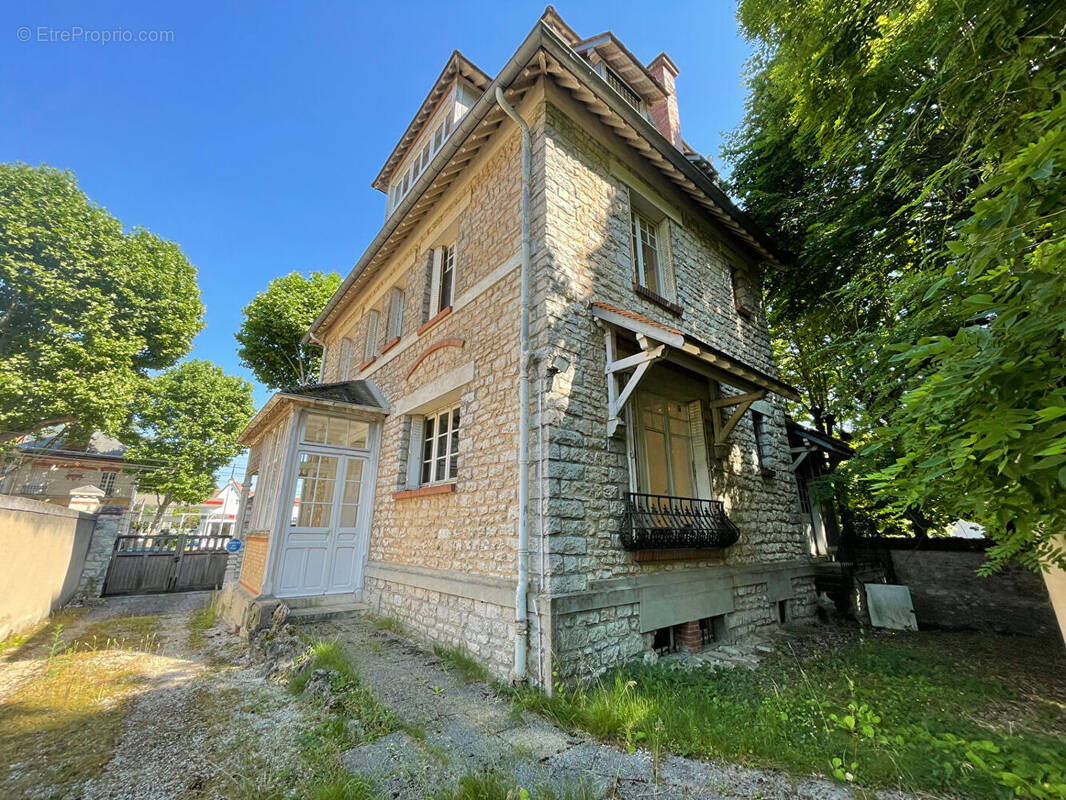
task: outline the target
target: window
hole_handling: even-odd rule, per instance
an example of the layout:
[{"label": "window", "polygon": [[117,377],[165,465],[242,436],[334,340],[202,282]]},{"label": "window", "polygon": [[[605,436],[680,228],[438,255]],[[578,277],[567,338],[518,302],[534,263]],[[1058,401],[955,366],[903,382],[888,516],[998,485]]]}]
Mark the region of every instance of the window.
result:
[{"label": "window", "polygon": [[423,303],[423,322],[427,321],[452,305],[454,291],[456,250],[455,243],[432,249],[427,268],[427,278]]},{"label": "window", "polygon": [[319,414],[309,414],[306,420],[303,437],[304,442],[347,448],[365,449],[367,445],[369,426],[366,422],[351,420]]},{"label": "window", "polygon": [[349,380],[351,376],[351,366],[353,343],[351,338],[346,337],[341,340],[340,357],[340,365],[339,374],[340,380],[345,381]]},{"label": "window", "polygon": [[105,497],[111,497],[114,493],[116,482],[117,474],[113,472],[103,472],[101,475],[100,486],[99,488],[103,490]]},{"label": "window", "polygon": [[371,360],[377,355],[378,339],[379,312],[375,309],[367,313],[367,327],[366,338],[364,348],[364,363]]},{"label": "window", "polygon": [[456,91],[442,105],[436,116],[426,127],[427,133],[411,149],[411,160],[403,165],[402,172],[397,169],[397,177],[389,189],[388,197],[387,216],[393,212],[429,165],[433,158],[447,140],[456,123],[474,103],[475,92],[460,83]]},{"label": "window", "polygon": [[640,394],[638,406],[640,447],[642,458],[640,482],[645,493],[678,497],[694,497],[694,463],[688,409],[686,403],[645,392]]},{"label": "window", "polygon": [[423,423],[421,457],[420,484],[427,485],[455,480],[457,476],[457,460],[460,417],[459,407],[455,406],[426,416]]},{"label": "window", "polygon": [[730,266],[730,273],[731,287],[736,310],[742,316],[750,319],[758,307],[758,297],[749,275],[735,266]]},{"label": "window", "polygon": [[807,479],[803,476],[797,473],[796,477],[800,510],[803,513],[809,515],[812,513],[812,509]]},{"label": "window", "polygon": [[773,470],[771,462],[771,454],[768,429],[769,417],[761,412],[752,411],[753,430],[755,439],[757,463],[765,475],[773,475]]},{"label": "window", "polygon": [[632,212],[632,250],[636,264],[637,280],[638,284],[661,296],[665,295],[665,289],[662,278],[661,258],[656,227],[645,216],[638,212]]},{"label": "window", "polygon": [[390,292],[388,310],[388,321],[387,323],[388,333],[387,337],[389,341],[399,338],[402,334],[403,317],[405,297],[404,290],[398,287],[394,287]]}]

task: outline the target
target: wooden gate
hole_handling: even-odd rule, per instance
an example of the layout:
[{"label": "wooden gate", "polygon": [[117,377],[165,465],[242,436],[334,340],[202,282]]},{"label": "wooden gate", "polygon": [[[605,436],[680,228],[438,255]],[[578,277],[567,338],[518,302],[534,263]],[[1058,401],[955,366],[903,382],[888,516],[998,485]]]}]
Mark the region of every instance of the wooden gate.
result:
[{"label": "wooden gate", "polygon": [[183,534],[164,534],[153,536],[121,536],[117,537],[102,591],[103,595],[159,593],[213,589],[222,586],[229,553],[225,548],[230,536],[209,537]]}]

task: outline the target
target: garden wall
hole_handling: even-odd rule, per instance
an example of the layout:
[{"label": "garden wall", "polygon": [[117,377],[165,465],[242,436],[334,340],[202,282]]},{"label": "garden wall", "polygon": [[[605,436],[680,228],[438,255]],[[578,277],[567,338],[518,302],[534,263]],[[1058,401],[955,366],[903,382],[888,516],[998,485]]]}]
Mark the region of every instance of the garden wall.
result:
[{"label": "garden wall", "polygon": [[0,627],[0,640],[39,621],[70,598],[78,587],[93,536],[96,516],[53,504],[19,497],[0,496]]},{"label": "garden wall", "polygon": [[1057,632],[1058,626],[1042,576],[1021,566],[1011,565],[988,577],[977,576],[976,571],[985,560],[983,549],[954,549],[951,540],[945,540],[944,546],[953,549],[940,549],[935,541],[919,549],[892,548],[890,552],[897,581],[909,587],[918,623],[921,627],[1002,632],[1029,635],[1043,635]]}]

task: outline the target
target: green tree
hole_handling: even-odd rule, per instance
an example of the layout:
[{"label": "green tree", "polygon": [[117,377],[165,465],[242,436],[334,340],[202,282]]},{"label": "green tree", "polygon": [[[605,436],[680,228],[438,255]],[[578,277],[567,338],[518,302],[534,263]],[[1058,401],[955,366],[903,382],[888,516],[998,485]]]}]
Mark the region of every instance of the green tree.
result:
[{"label": "green tree", "polygon": [[239,344],[238,355],[243,365],[251,369],[257,379],[271,390],[314,382],[322,360],[320,348],[302,343],[302,339],[317,316],[337,289],[341,280],[339,274],[316,271],[306,277],[297,271],[275,279],[243,309],[244,321],[235,336]]},{"label": "green tree", "polygon": [[215,485],[215,473],[241,451],[237,438],[253,413],[252,385],[242,378],[228,375],[219,367],[207,361],[190,360],[170,368],[157,375],[143,385],[133,404],[133,421],[140,439],[127,450],[126,460],[159,465],[158,469],[144,473],[138,488],[162,495],[152,524],[154,528],[172,502],[193,504],[201,502],[208,497]]},{"label": "green tree", "polygon": [[1066,386],[1066,274],[1063,249],[1066,210],[1066,8],[1063,4],[972,0],[849,0],[828,4],[741,0],[738,18],[757,47],[746,119],[731,141],[732,189],[754,217],[796,255],[794,269],[773,276],[768,301],[780,351],[803,354],[784,363],[788,376],[826,403],[864,445],[849,469],[874,496],[881,509],[917,526],[953,515],[980,522],[997,543],[989,552],[989,569],[1011,557],[1033,565],[1063,560],[1051,538],[1066,528]]},{"label": "green tree", "polygon": [[121,223],[79,190],[74,174],[44,166],[0,163],[0,442],[57,425],[68,425],[71,437],[85,437],[98,428],[116,434],[128,417],[128,406],[149,369],[163,369],[185,355],[202,324],[203,309],[195,270],[178,246],[139,228],[125,232]]}]

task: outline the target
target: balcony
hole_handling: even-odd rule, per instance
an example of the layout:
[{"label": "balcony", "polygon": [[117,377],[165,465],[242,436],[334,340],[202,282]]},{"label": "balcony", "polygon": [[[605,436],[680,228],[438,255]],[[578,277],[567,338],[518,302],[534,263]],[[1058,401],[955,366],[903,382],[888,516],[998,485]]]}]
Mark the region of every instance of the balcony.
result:
[{"label": "balcony", "polygon": [[726,515],[721,501],[636,493],[628,493],[627,508],[620,535],[623,548],[630,551],[711,549],[728,547],[739,540],[739,531]]}]

